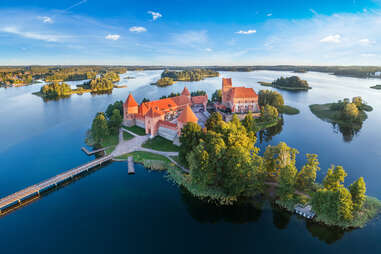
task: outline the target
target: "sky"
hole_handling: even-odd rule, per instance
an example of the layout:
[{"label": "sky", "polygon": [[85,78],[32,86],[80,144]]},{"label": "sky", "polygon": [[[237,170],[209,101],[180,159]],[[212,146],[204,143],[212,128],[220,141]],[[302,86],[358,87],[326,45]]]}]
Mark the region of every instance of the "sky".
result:
[{"label": "sky", "polygon": [[129,0],[0,0],[0,65],[79,65],[92,64],[125,65],[282,65],[381,65],[381,0],[269,0],[265,1],[249,0],[191,0],[170,0],[135,1]]}]

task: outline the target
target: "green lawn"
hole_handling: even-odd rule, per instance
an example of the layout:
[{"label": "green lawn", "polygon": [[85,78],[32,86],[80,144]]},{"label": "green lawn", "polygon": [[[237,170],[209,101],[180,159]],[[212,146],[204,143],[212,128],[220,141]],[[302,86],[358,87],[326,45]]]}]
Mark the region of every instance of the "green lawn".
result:
[{"label": "green lawn", "polygon": [[135,137],[131,134],[127,132],[123,132],[123,138],[126,142],[127,141],[131,139]]},{"label": "green lawn", "polygon": [[172,152],[177,152],[179,151],[179,147],[175,145],[170,141],[162,137],[158,136],[157,136],[152,139],[149,140],[143,144],[143,147],[146,148],[155,150],[159,151]]},{"label": "green lawn", "polygon": [[152,153],[143,151],[136,151],[134,152],[116,157],[116,159],[128,159],[128,157],[133,156],[135,162],[139,163],[143,163],[146,160],[154,160],[166,162],[170,162],[170,160],[164,156],[157,154]]},{"label": "green lawn", "polygon": [[112,135],[105,138],[103,140],[101,143],[101,146],[102,148],[109,147],[109,148],[105,150],[106,155],[107,154],[110,154],[115,148],[116,146],[119,142],[119,136],[118,134],[116,135]]},{"label": "green lawn", "polygon": [[124,126],[122,127],[140,136],[144,136],[146,135],[145,131],[146,130],[142,128],[137,126],[127,127],[128,126]]},{"label": "green lawn", "polygon": [[283,105],[281,109],[280,108],[280,113],[281,113],[289,115],[295,115],[300,113],[300,111],[296,108],[286,105]]},{"label": "green lawn", "polygon": [[263,122],[259,120],[256,120],[255,125],[256,130],[255,131],[257,132],[274,126],[278,124],[280,120],[281,119],[276,119],[271,121],[265,122]]}]

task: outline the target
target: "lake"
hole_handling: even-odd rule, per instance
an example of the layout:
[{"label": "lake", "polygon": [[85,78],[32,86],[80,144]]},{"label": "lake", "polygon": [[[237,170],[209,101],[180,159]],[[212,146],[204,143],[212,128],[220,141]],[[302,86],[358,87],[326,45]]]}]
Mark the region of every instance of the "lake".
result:
[{"label": "lake", "polygon": [[[136,165],[136,175],[128,175],[126,162],[110,163],[75,181],[46,195],[28,205],[0,218],[0,228],[2,253],[107,253],[113,252],[144,253],[196,253],[201,252],[218,253],[253,253],[257,251],[272,253],[286,252],[327,253],[376,253],[381,250],[381,222],[377,217],[364,228],[346,232],[310,223],[296,216],[277,209],[267,202],[254,202],[228,207],[219,207],[196,200],[183,190],[167,180],[164,172],[150,172],[140,165]],[[39,90],[43,84],[14,88],[0,88],[0,99],[2,103],[0,129],[0,196],[2,197],[93,159],[81,151],[87,131],[95,114],[106,109],[107,105],[118,100],[125,100],[130,92],[139,103],[145,97],[152,100],[173,92],[181,92],[185,84],[191,91],[206,90],[210,98],[215,89],[221,89],[221,77],[232,77],[234,86],[253,87],[257,92],[261,89],[274,89],[283,95],[286,103],[299,109],[301,113],[295,116],[285,116],[283,125],[263,133],[257,144],[263,149],[269,144],[273,145],[283,141],[300,151],[297,161],[299,169],[305,162],[305,153],[315,153],[319,155],[321,170],[318,174],[318,181],[321,181],[331,164],[342,165],[348,173],[346,186],[362,175],[367,183],[367,194],[381,199],[381,133],[381,91],[368,88],[377,84],[380,80],[339,77],[323,73],[308,72],[296,75],[309,82],[313,89],[306,92],[289,92],[260,86],[256,81],[271,81],[281,76],[292,76],[291,72],[258,71],[254,72],[221,72],[220,77],[207,79],[199,82],[178,82],[171,87],[161,88],[149,85],[160,77],[161,71],[132,71],[122,75],[120,83],[128,88],[115,89],[111,95],[74,95],[66,99],[45,102],[31,93]],[[310,111],[308,105],[318,103],[327,103],[359,95],[375,109],[370,112],[360,131],[341,130],[315,117]],[[136,79],[122,79],[131,75]],[[67,82],[73,85],[81,82]]]}]

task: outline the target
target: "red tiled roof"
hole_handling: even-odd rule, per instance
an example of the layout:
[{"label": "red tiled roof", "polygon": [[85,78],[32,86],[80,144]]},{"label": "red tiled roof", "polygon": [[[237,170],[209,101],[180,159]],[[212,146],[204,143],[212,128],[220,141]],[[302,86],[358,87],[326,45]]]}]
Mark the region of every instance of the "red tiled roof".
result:
[{"label": "red tiled roof", "polygon": [[159,125],[159,126],[164,127],[166,127],[172,129],[177,129],[177,125],[175,123],[167,122],[169,121],[160,120],[158,121]]},{"label": "red tiled roof", "polygon": [[202,95],[200,96],[195,96],[191,97],[192,103],[195,104],[203,104],[208,102],[208,96],[206,95]]},{"label": "red tiled roof", "polygon": [[255,92],[253,88],[239,87],[233,87],[229,92],[229,96],[231,99],[244,98],[257,98],[258,96]]},{"label": "red tiled roof", "polygon": [[137,102],[136,102],[131,93],[130,93],[125,103],[126,106],[130,107],[134,107],[138,106]]},{"label": "red tiled roof", "polygon": [[151,109],[147,112],[146,116],[153,118],[159,117],[160,116],[164,114],[164,113],[160,111],[153,107],[154,108],[149,108]]},{"label": "red tiled roof", "polygon": [[186,96],[190,96],[191,95],[187,87],[185,86],[181,94],[182,95]]},{"label": "red tiled roof", "polygon": [[177,121],[185,123],[188,122],[193,122],[197,123],[198,119],[189,106],[188,104],[185,109],[182,111],[180,115],[177,119]]}]

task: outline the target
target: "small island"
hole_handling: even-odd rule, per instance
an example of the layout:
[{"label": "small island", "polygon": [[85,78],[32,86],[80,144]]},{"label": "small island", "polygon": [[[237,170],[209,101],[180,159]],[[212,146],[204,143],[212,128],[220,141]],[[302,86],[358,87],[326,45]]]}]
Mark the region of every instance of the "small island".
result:
[{"label": "small island", "polygon": [[265,86],[274,87],[279,89],[296,91],[301,90],[307,90],[311,89],[311,88],[306,80],[303,80],[296,76],[291,76],[293,77],[288,77],[286,78],[282,77],[272,82],[261,82],[263,81],[257,82],[263,86]]},{"label": "small island", "polygon": [[378,90],[381,90],[381,85],[377,85],[370,87],[370,88]]},{"label": "small island", "polygon": [[359,129],[362,127],[362,123],[368,118],[366,112],[369,112],[373,110],[373,108],[365,103],[363,101],[361,97],[353,97],[352,102],[348,99],[341,100],[336,103],[318,104],[314,104],[309,106],[312,113],[322,120],[326,121],[331,123],[340,125],[342,127],[350,127],[355,129]]},{"label": "small island", "polygon": [[73,94],[94,93],[107,93],[111,92],[115,88],[121,88],[126,86],[120,86],[114,85],[114,81],[115,82],[119,81],[119,75],[115,73],[111,72],[107,72],[100,77],[99,78],[95,78],[82,84],[83,85],[77,85],[77,89],[72,89],[71,86],[66,83],[62,82],[55,81],[46,85],[42,86],[39,92],[32,93],[41,97],[46,100],[56,99],[68,97]]},{"label": "small island", "polygon": [[161,79],[154,83],[152,83],[152,85],[156,85],[162,87],[168,86],[174,84],[176,80],[177,81],[198,81],[211,77],[217,77],[219,76],[219,72],[213,70],[207,69],[195,69],[179,71],[171,70],[167,70],[166,68],[161,75]]}]

